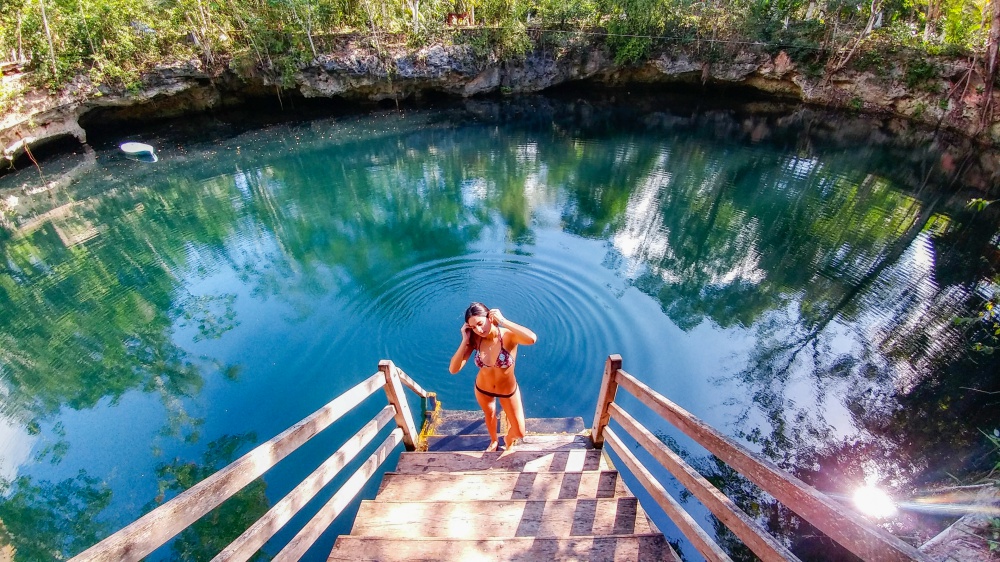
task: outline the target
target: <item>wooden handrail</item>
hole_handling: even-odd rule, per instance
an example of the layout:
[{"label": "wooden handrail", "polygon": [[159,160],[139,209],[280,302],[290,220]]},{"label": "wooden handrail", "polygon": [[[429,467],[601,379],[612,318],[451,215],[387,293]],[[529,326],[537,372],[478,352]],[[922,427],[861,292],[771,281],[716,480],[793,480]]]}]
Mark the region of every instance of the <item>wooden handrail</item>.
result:
[{"label": "wooden handrail", "polygon": [[[610,408],[613,419],[650,454],[673,474],[675,478],[705,506],[764,562],[794,560],[798,559],[706,479],[642,425],[616,404],[611,404]],[[615,451],[620,451],[623,447],[614,444]]]},{"label": "wooden handrail", "polygon": [[296,424],[157,508],[73,558],[70,562],[111,561],[139,561],[259,477],[310,439],[339,419],[381,388],[385,390],[389,404],[320,466],[213,560],[240,561],[248,559],[373,439],[394,418],[396,427],[372,455],[282,552],[281,557],[307,549],[360,490],[393,448],[401,442],[410,450],[414,449],[417,435],[403,389],[404,384],[423,398],[433,397],[390,361],[381,361],[377,372]]},{"label": "wooden handrail", "polygon": [[138,561],[159,547],[257,478],[297,448],[345,414],[384,385],[382,373],[376,373],[282,433],[257,447],[236,461],[202,481],[90,548],[71,559],[71,562],[98,561],[114,562],[123,561]]},{"label": "wooden handrail", "polygon": [[419,396],[425,399],[431,396],[431,394],[425,390],[402,370],[397,365],[396,367],[397,373],[402,384]]},{"label": "wooden handrail", "polygon": [[591,436],[592,442],[596,448],[602,448],[604,439],[603,431],[610,419],[609,405],[613,402],[616,396],[618,386],[615,374],[620,370],[622,363],[621,355],[613,354],[607,358],[599,394]]},{"label": "wooden handrail", "polygon": [[400,428],[395,428],[379,447],[341,488],[319,511],[293,539],[273,558],[273,562],[293,562],[299,560],[334,519],[345,509],[388,456],[392,449],[402,441],[403,433]]},{"label": "wooden handrail", "polygon": [[708,535],[686,510],[677,502],[649,472],[626,446],[622,442],[612,429],[605,427],[604,432],[606,440],[618,454],[626,466],[685,536],[689,539],[702,556],[710,562],[732,562],[731,558],[725,553],[712,537]]},{"label": "wooden handrail", "polygon": [[[832,499],[765,459],[759,457],[659,394],[620,368],[620,356],[611,355],[606,365],[611,365],[613,358],[617,360],[619,368],[609,374],[606,367],[604,380],[615,392],[619,386],[624,388],[657,414],[697,442],[711,453],[754,483],[805,520],[856,555],[865,560],[903,561],[908,560],[927,560],[926,556],[910,545],[873,524],[860,515],[835,503]],[[600,421],[605,427],[612,410],[609,400],[606,408],[608,416],[599,415],[592,434],[598,435],[606,429],[597,426]],[[597,413],[601,414],[601,400],[609,393],[603,383]]]},{"label": "wooden handrail", "polygon": [[395,409],[392,405],[387,405],[368,423],[312,473],[215,557],[212,562],[242,562],[249,559],[305,505],[347,465],[394,417]]}]

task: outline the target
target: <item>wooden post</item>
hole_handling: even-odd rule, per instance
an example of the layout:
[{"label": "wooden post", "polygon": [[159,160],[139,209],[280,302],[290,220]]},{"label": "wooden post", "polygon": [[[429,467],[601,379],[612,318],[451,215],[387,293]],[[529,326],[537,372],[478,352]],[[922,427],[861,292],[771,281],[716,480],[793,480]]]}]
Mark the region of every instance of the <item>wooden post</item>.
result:
[{"label": "wooden post", "polygon": [[616,353],[608,356],[606,362],[601,386],[598,398],[594,421],[592,427],[591,439],[595,447],[599,449],[603,447],[604,439],[603,431],[610,419],[609,405],[615,398],[618,386],[616,374],[622,365],[622,357]]},{"label": "wooden post", "polygon": [[408,451],[416,450],[417,433],[412,420],[412,416],[407,404],[403,388],[394,363],[390,360],[380,360],[379,369],[385,376],[385,383],[384,387],[389,403],[393,405],[396,411],[395,418],[396,423],[403,433],[403,444]]}]

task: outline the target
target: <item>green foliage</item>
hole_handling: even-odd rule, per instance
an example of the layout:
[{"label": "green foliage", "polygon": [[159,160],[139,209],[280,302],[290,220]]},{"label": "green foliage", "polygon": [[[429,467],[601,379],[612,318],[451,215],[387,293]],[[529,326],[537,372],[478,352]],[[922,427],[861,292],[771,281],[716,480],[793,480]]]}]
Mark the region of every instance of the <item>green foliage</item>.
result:
[{"label": "green foliage", "polygon": [[614,54],[616,62],[620,64],[632,64],[640,61],[648,55],[653,45],[653,36],[662,33],[657,18],[659,10],[657,0],[628,0],[620,1],[602,0],[598,7],[606,24],[608,36],[607,43]]},{"label": "green foliage", "polygon": [[478,58],[489,58],[494,57],[500,60],[518,59],[524,57],[532,48],[534,44],[525,25],[519,22],[515,21],[498,26],[481,28],[462,36],[473,48],[474,52]]},{"label": "green foliage", "polygon": [[989,525],[987,531],[987,543],[990,552],[995,552],[1000,550],[1000,518],[994,517],[989,519]]},{"label": "green foliage", "polygon": [[[978,317],[971,319],[965,319],[967,324],[972,324],[975,328],[972,336],[976,340],[972,346],[973,350],[991,355],[1000,347],[1000,297],[995,293],[982,304]],[[1000,277],[994,279],[994,286],[1000,285]]]},{"label": "green foliage", "polygon": [[[24,90],[23,85],[19,82],[4,80],[2,72],[0,75],[0,114],[5,114],[13,108],[18,98],[22,95]],[[5,218],[12,210],[7,208],[3,203],[0,203],[0,224],[2,224]]]},{"label": "green foliage", "polygon": [[[414,49],[455,36],[455,40],[472,44],[478,53],[503,60],[516,59],[559,34],[578,32],[606,34],[606,42],[619,64],[639,63],[664,43],[695,49],[710,60],[725,60],[739,50],[757,49],[774,54],[783,51],[807,73],[819,73],[832,53],[842,52],[858,38],[868,22],[870,3],[857,0],[830,0],[820,9],[805,0],[735,0],[731,2],[697,2],[690,0],[427,0],[249,0],[241,3],[221,0],[7,0],[0,5],[0,53],[23,52],[39,83],[58,88],[80,74],[88,75],[93,82],[119,90],[138,88],[144,71],[159,63],[199,56],[209,68],[224,65],[247,75],[265,74],[289,86],[298,70],[337,43],[338,33],[368,33],[373,44],[387,41]],[[890,69],[883,61],[903,48],[914,48],[917,62],[908,65],[906,83],[919,86],[932,83],[929,63],[918,61],[928,55],[982,53],[985,43],[984,0],[944,0],[931,23],[932,39],[924,42],[922,24],[927,22],[927,5],[905,0],[888,0],[882,4],[882,27],[866,38],[854,62],[859,70]],[[444,24],[448,12],[474,12],[477,29],[458,32]],[[529,28],[549,31],[529,34]]]},{"label": "green foliage", "polygon": [[504,60],[517,59],[521,58],[531,50],[533,43],[528,34],[526,26],[519,21],[506,21],[493,33],[492,40],[495,51],[499,59]]},{"label": "green foliage", "polygon": [[983,25],[985,4],[981,6],[971,0],[952,0],[944,2],[944,12],[942,26],[944,44],[958,50],[965,50],[974,45],[982,44],[984,30]]},{"label": "green foliage", "polygon": [[776,46],[769,49],[773,52],[784,50],[793,61],[812,61],[820,57],[824,53],[823,42],[826,29],[824,25],[816,19],[807,21],[790,23],[787,27],[780,28],[774,35],[772,40]]},{"label": "green foliage", "polygon": [[852,61],[853,68],[860,71],[874,73],[879,76],[887,77],[894,65],[894,61],[899,56],[900,48],[899,42],[893,37],[891,31],[874,34],[860,46]]},{"label": "green foliage", "polygon": [[996,202],[992,200],[988,200],[980,198],[975,198],[969,201],[968,206],[978,211],[981,211],[991,204]]},{"label": "green foliage", "polygon": [[573,23],[593,23],[597,13],[597,2],[593,0],[538,0],[537,5],[537,15],[546,27],[565,28]]},{"label": "green foliage", "polygon": [[935,93],[938,89],[938,85],[933,79],[940,77],[940,66],[925,57],[918,56],[910,59],[906,67],[904,78],[906,84],[909,89],[918,88]]}]

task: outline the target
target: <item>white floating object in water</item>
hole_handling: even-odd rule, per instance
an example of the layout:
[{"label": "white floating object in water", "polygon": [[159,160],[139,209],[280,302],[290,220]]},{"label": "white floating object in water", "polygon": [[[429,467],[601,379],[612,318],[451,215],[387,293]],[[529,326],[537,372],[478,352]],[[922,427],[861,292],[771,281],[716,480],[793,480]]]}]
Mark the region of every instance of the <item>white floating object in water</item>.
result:
[{"label": "white floating object in water", "polygon": [[144,143],[132,142],[127,142],[120,145],[120,149],[128,155],[143,158],[151,158],[151,162],[156,162],[157,158],[154,148],[150,145]]},{"label": "white floating object in water", "polygon": [[127,142],[120,145],[121,150],[129,154],[137,155],[146,153],[150,154],[154,154],[154,148],[147,144],[135,142]]}]

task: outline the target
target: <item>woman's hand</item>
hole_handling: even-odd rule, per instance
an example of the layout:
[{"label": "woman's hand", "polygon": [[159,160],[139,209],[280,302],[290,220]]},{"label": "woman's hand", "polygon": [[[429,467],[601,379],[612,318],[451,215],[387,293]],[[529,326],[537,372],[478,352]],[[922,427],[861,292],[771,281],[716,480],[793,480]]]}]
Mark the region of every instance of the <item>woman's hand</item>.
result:
[{"label": "woman's hand", "polygon": [[499,327],[503,325],[506,321],[505,317],[502,314],[499,309],[490,309],[488,314],[488,318],[491,322]]},{"label": "woman's hand", "polygon": [[462,343],[465,345],[469,345],[471,337],[472,329],[467,323],[463,323],[461,330],[462,338]]},{"label": "woman's hand", "polygon": [[488,313],[488,319],[499,328],[501,324],[506,332],[513,335],[513,343],[528,345],[534,344],[537,340],[536,334],[529,329],[516,323],[510,321],[503,316],[499,309],[491,309]]}]

